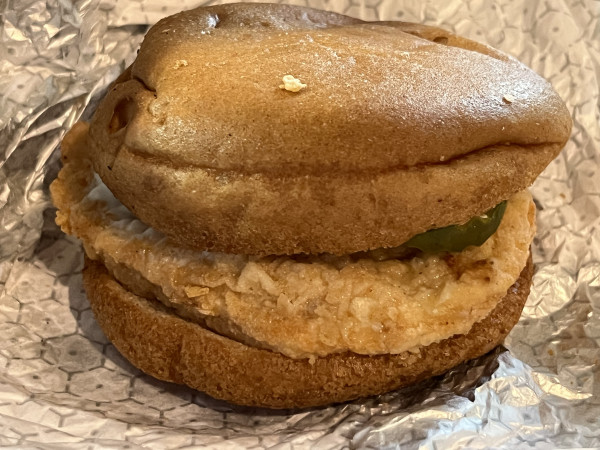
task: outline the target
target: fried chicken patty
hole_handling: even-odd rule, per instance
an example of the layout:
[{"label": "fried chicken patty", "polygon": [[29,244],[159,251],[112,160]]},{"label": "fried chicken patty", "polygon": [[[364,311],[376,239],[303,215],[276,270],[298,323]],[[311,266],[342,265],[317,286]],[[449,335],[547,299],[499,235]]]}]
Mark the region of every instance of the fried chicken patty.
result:
[{"label": "fried chicken patty", "polygon": [[471,246],[457,253],[421,254],[409,259],[378,261],[366,257],[338,256],[324,254],[301,257],[287,256],[269,256],[261,257],[198,251],[180,246],[141,222],[113,196],[92,169],[85,155],[86,126],[75,129],[65,143],[66,162],[54,192],[59,208],[59,221],[63,229],[81,238],[89,258],[100,260],[117,280],[133,292],[159,300],[178,311],[181,316],[199,322],[222,334],[257,347],[274,350],[293,358],[309,358],[347,351],[362,354],[399,353],[440,341],[454,335],[467,333],[475,323],[486,317],[503,297],[525,267],[535,229],[533,201],[527,190],[510,197],[504,217],[497,231],[480,247]]}]

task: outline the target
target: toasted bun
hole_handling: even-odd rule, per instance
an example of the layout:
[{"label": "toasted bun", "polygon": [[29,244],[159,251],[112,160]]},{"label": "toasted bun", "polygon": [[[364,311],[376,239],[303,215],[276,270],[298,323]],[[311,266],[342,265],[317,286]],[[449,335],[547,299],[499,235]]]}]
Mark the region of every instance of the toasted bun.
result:
[{"label": "toasted bun", "polygon": [[[90,137],[94,167],[113,193],[141,219],[185,246],[241,254],[345,253],[398,245],[426,229],[464,222],[528,186],[561,149],[569,136],[571,121],[565,106],[547,82],[516,60],[492,49],[436,28],[398,22],[364,22],[337,14],[286,5],[238,4],[195,9],[161,20],[149,32],[132,67],[120,77],[98,109],[91,124]],[[279,88],[284,75],[294,75],[308,86],[297,93]]]},{"label": "toasted bun", "polygon": [[177,316],[161,304],[135,295],[127,291],[110,276],[102,264],[86,259],[84,274],[84,283],[95,317],[108,337],[122,354],[138,368],[159,379],[183,384],[236,404],[277,408],[300,408],[328,404],[386,392],[444,372],[462,362],[482,355],[500,343],[518,320],[528,295],[533,271],[531,259],[507,294],[489,316],[474,325],[468,334],[456,336],[422,348],[417,353],[406,352],[395,355],[366,356],[349,353],[335,354],[316,359],[313,363],[306,359],[292,359],[275,352],[254,348],[221,336]]}]

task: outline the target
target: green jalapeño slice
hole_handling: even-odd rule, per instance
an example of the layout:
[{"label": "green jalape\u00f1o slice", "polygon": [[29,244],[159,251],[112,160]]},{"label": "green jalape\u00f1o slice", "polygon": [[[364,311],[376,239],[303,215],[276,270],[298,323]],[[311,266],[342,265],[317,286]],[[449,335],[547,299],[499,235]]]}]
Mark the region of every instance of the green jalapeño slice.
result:
[{"label": "green jalape\u00f1o slice", "polygon": [[497,230],[506,209],[506,200],[480,216],[476,216],[464,224],[460,225],[454,225],[441,228],[433,229],[415,236],[402,245],[405,247],[415,248],[424,252],[439,252],[443,251],[452,252],[459,252],[471,245],[480,246]]}]

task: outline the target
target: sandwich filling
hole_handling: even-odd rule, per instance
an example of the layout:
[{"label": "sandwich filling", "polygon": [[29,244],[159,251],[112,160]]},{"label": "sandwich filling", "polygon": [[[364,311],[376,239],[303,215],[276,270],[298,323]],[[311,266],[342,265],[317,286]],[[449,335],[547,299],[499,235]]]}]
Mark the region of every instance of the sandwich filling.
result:
[{"label": "sandwich filling", "polygon": [[509,198],[499,228],[481,246],[470,246],[459,252],[420,252],[407,259],[379,259],[368,253],[343,256],[324,255],[260,257],[193,250],[177,245],[139,220],[117,200],[94,172],[86,156],[87,126],[78,124],[63,143],[63,168],[52,188],[53,199],[59,209],[57,221],[64,231],[81,239],[88,257],[101,261],[118,281],[134,293],[163,302],[181,316],[224,335],[247,344],[280,352],[292,358],[313,358],[346,351],[362,354],[394,354],[411,351],[458,334],[464,334],[490,313],[518,278],[527,261],[530,245],[535,233],[535,208],[530,194],[525,190]]}]

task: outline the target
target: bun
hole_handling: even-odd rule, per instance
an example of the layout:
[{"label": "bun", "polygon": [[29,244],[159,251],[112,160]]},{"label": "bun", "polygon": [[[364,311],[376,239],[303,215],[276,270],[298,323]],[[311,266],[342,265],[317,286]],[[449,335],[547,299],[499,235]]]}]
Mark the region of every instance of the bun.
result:
[{"label": "bun", "polygon": [[275,352],[251,347],[219,335],[175,315],[161,304],[135,295],[127,291],[110,276],[103,265],[85,258],[84,285],[96,319],[107,336],[124,356],[138,368],[159,379],[187,385],[205,392],[214,397],[243,405],[276,408],[302,408],[344,401],[390,391],[426,378],[440,374],[462,362],[483,355],[499,344],[517,322],[529,292],[533,269],[531,257],[519,278],[488,317],[474,325],[468,334],[456,336],[422,348],[418,353],[405,352],[397,355],[367,356],[347,353],[318,358],[312,363],[307,359],[292,359]]},{"label": "bun", "polygon": [[[89,130],[94,168],[114,194],[142,220],[183,245],[203,250],[249,254],[346,253],[398,245],[426,229],[464,222],[528,186],[563,147],[572,124],[563,103],[547,82],[517,61],[493,49],[436,28],[398,22],[364,22],[341,15],[285,5],[237,4],[194,9],[160,21],[148,34],[132,67],[120,78],[98,108]],[[308,86],[297,93],[279,88],[284,75],[293,75]]]}]

